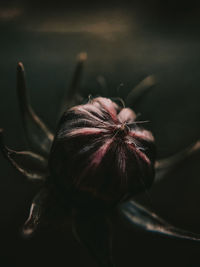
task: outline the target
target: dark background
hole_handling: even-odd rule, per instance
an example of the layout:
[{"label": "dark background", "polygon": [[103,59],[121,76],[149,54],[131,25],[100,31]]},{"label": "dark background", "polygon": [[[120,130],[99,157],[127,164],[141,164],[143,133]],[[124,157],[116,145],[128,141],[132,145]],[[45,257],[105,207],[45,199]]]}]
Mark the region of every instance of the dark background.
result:
[{"label": "dark background", "polygon": [[[107,83],[107,96],[125,96],[137,83],[150,74],[154,74],[158,82],[155,88],[144,97],[134,108],[142,114],[141,119],[150,120],[149,126],[156,138],[159,157],[168,156],[198,139],[200,132],[200,107],[199,103],[200,93],[200,37],[199,33],[200,23],[198,1],[179,2],[169,1],[132,1],[131,5],[127,1],[97,2],[54,1],[43,4],[36,1],[0,1],[0,127],[5,128],[6,143],[15,150],[26,149],[16,94],[16,63],[22,60],[26,69],[26,75],[33,105],[36,110],[52,129],[56,127],[57,114],[64,90],[68,87],[75,65],[76,54],[85,50],[88,54],[82,86],[85,94],[101,94],[97,79],[98,75],[103,75]],[[30,240],[23,239],[20,234],[20,228],[27,217],[31,201],[39,187],[28,182],[14,171],[0,154],[0,245],[0,267],[27,266],[96,266],[86,249],[81,247],[72,236],[70,225],[63,227],[48,227],[37,234]],[[200,233],[200,154],[198,153],[172,173],[165,180],[153,186],[149,193],[136,198],[141,202],[175,225],[188,230]],[[163,238],[135,230],[118,218],[114,226],[114,255],[117,267],[127,266],[200,266],[200,244]],[[123,81],[124,87],[117,89]]]}]

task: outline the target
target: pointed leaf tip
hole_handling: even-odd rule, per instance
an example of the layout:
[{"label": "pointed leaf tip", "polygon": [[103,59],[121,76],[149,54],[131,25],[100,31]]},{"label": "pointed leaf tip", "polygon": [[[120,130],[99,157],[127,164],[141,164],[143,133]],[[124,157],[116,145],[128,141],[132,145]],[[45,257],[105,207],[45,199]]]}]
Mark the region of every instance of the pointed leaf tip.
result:
[{"label": "pointed leaf tip", "polygon": [[31,237],[34,231],[34,230],[28,227],[24,226],[22,230],[22,234],[24,238],[28,238]]},{"label": "pointed leaf tip", "polygon": [[83,61],[87,60],[87,53],[86,52],[82,52],[78,54],[77,59],[77,60],[82,62]]},{"label": "pointed leaf tip", "polygon": [[24,66],[22,62],[18,62],[17,67],[18,70],[24,71]]},{"label": "pointed leaf tip", "polygon": [[149,75],[149,77],[148,75],[144,81],[146,84],[146,85],[151,86],[155,85],[157,82],[156,76],[154,75]]}]

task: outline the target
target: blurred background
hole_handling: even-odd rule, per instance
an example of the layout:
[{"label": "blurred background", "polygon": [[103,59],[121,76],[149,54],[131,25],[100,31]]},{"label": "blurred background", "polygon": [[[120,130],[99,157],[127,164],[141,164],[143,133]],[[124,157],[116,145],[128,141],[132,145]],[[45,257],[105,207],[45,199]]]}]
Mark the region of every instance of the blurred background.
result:
[{"label": "blurred background", "polygon": [[[88,59],[85,65],[82,87],[85,96],[92,95],[116,96],[125,97],[130,90],[148,75],[154,74],[157,80],[156,86],[141,99],[133,108],[141,115],[141,119],[150,120],[149,126],[156,138],[158,157],[168,156],[183,148],[200,137],[200,82],[199,78],[200,68],[200,9],[197,1],[184,2],[174,1],[142,0],[133,2],[123,1],[95,1],[91,2],[61,1],[42,3],[35,1],[0,1],[0,127],[5,129],[5,139],[9,147],[17,150],[26,149],[16,94],[16,62],[23,61],[26,71],[26,76],[32,104],[35,110],[51,128],[55,129],[60,102],[65,91],[68,87],[75,67],[77,54],[83,51],[88,53]],[[31,266],[96,266],[86,249],[81,247],[72,236],[70,224],[62,228],[48,226],[29,240],[22,239],[20,229],[28,215],[31,201],[39,187],[28,182],[14,171],[5,159],[0,155],[0,263],[2,267]],[[135,198],[142,203],[171,223],[184,229],[200,233],[200,153],[198,153],[174,171],[163,181],[153,186],[149,193]],[[200,266],[200,244],[164,238],[133,229],[119,218],[114,225],[114,256],[117,267],[126,266],[187,266],[193,267]],[[105,80],[105,89],[102,93],[98,80]],[[118,88],[122,82],[124,87]]]}]

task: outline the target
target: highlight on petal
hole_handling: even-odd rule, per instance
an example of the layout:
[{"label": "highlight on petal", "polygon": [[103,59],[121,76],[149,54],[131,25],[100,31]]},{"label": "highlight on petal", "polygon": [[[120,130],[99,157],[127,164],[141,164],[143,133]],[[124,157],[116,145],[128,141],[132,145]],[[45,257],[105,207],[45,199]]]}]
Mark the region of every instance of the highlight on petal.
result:
[{"label": "highlight on petal", "polygon": [[118,108],[117,104],[116,103],[112,101],[108,98],[96,97],[98,98],[95,98],[92,102],[93,105],[97,104],[96,103],[100,104],[100,108],[101,106],[103,111],[104,110],[110,115],[111,119],[115,122],[117,121],[117,112],[116,112]]},{"label": "highlight on petal", "polygon": [[131,123],[135,121],[136,117],[136,115],[134,111],[129,108],[123,108],[119,113],[117,117],[118,117],[118,120],[122,123]]},{"label": "highlight on petal", "polygon": [[155,140],[151,132],[147,130],[141,129],[140,130],[134,129],[134,131],[130,131],[129,134],[131,136],[135,138],[137,138],[143,140],[154,142]]},{"label": "highlight on petal", "polygon": [[105,142],[91,157],[91,159],[92,159],[90,163],[89,168],[92,167],[97,167],[100,163],[102,160],[102,159],[108,150],[110,146],[113,141],[111,138],[106,141]]},{"label": "highlight on petal", "polygon": [[65,136],[63,137],[72,137],[82,135],[80,136],[85,135],[93,135],[102,133],[106,133],[108,131],[105,129],[93,128],[89,128],[89,127],[87,128],[76,129],[66,132],[65,131]]}]

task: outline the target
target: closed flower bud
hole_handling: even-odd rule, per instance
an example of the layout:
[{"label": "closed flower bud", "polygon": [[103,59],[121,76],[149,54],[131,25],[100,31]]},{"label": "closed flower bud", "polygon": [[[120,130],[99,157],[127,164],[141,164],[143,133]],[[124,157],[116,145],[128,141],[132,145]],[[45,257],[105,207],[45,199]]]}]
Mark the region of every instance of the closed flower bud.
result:
[{"label": "closed flower bud", "polygon": [[49,163],[50,171],[56,185],[72,203],[72,205],[84,206],[87,207],[98,204],[103,207],[110,207],[131,196],[147,188],[152,184],[154,176],[154,166],[155,154],[154,139],[151,133],[138,125],[142,125],[137,123],[134,111],[129,108],[121,108],[114,102],[107,98],[98,97],[91,100],[86,104],[73,107],[65,112],[61,118],[51,151]]}]

